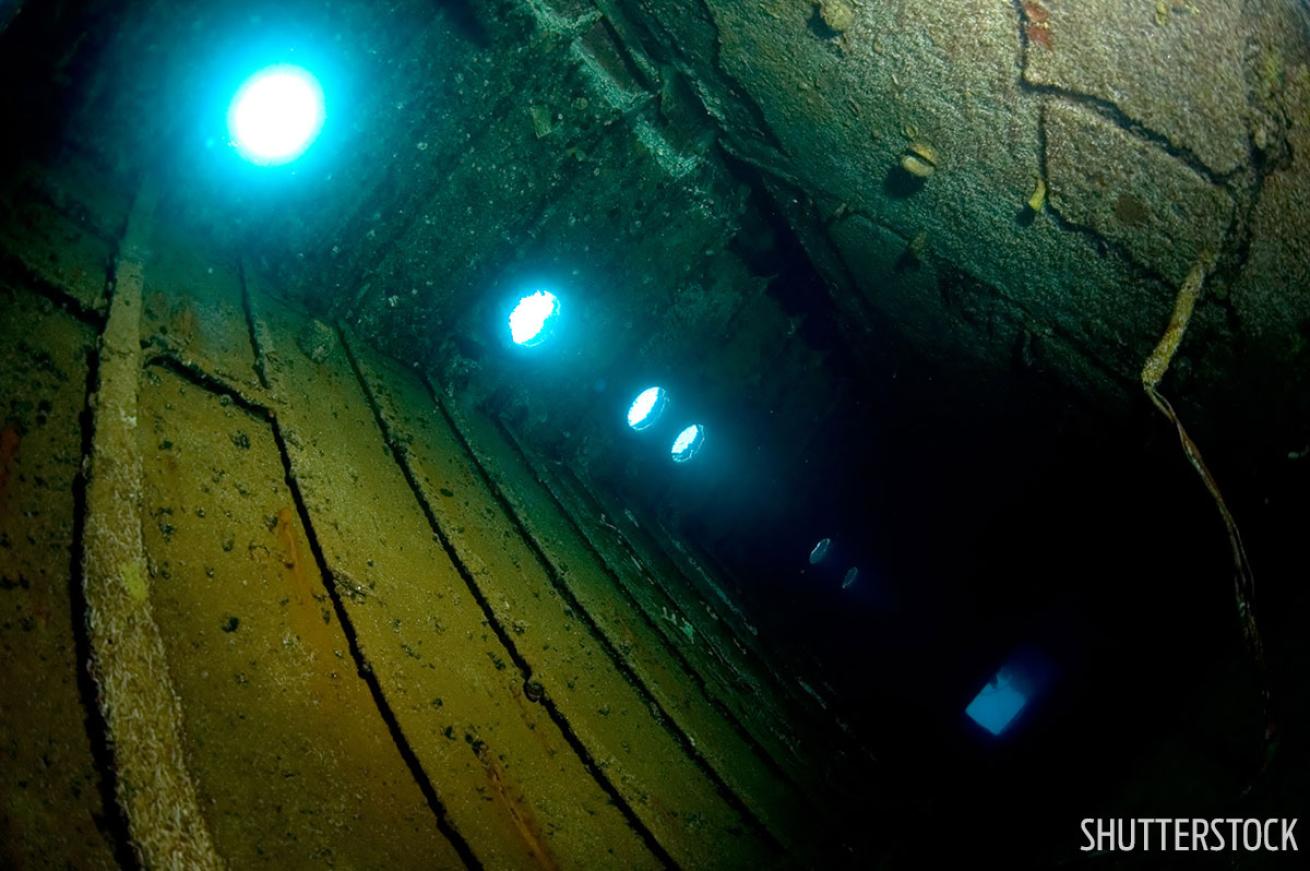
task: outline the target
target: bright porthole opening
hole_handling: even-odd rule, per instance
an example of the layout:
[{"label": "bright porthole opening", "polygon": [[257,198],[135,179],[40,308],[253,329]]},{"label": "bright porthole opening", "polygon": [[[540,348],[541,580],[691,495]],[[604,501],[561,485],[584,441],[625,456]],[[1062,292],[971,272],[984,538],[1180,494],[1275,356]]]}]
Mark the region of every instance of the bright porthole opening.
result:
[{"label": "bright porthole opening", "polygon": [[816,543],[809,555],[809,563],[812,565],[817,565],[825,559],[831,549],[832,543],[830,538],[825,537]]},{"label": "bright porthole opening", "polygon": [[641,431],[650,427],[659,419],[668,403],[668,393],[663,387],[654,386],[641,391],[632,402],[627,413],[627,423],[634,431]]},{"label": "bright porthole opening", "polygon": [[316,78],[304,68],[291,65],[277,65],[261,70],[243,83],[233,98],[228,114],[228,127],[232,143],[242,157],[258,165],[285,164],[301,156],[320,134],[325,118],[324,94]]},{"label": "bright porthole opening", "polygon": [[539,290],[521,298],[510,313],[508,321],[511,338],[515,344],[525,347],[533,347],[540,344],[549,336],[551,327],[558,316],[560,308],[559,299],[549,291]]},{"label": "bright porthole opening", "polygon": [[973,721],[993,735],[1000,735],[1023,709],[1028,701],[1027,694],[1016,685],[1015,675],[1003,667],[991,681],[980,690],[966,709],[966,713]]},{"label": "bright porthole opening", "polygon": [[702,449],[705,439],[705,428],[700,424],[693,424],[682,430],[674,440],[671,450],[671,455],[674,462],[684,463],[692,459]]}]

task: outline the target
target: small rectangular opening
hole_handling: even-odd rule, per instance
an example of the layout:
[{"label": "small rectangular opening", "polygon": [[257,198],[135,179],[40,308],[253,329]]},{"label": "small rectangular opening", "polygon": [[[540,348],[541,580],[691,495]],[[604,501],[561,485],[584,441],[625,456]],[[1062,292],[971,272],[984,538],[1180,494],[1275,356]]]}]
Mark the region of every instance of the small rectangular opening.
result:
[{"label": "small rectangular opening", "polygon": [[1028,703],[1028,696],[1016,686],[1013,674],[1008,669],[1003,667],[997,673],[994,678],[980,689],[978,693],[966,708],[966,714],[975,722],[993,735],[1001,735]]}]

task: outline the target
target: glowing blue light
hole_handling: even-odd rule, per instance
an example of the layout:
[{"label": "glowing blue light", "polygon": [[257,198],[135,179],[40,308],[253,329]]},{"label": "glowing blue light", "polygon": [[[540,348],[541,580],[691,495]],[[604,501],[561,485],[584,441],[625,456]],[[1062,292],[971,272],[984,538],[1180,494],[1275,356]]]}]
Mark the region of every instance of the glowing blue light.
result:
[{"label": "glowing blue light", "polygon": [[288,163],[302,155],[319,135],[325,119],[324,94],[316,78],[304,68],[291,65],[276,65],[256,73],[241,86],[232,100],[227,117],[232,144],[245,159],[260,165],[275,165]]},{"label": "glowing blue light", "polygon": [[679,463],[684,463],[692,459],[702,448],[705,438],[705,428],[700,424],[694,424],[687,427],[680,432],[674,441],[671,450],[672,460]]},{"label": "glowing blue light", "polygon": [[520,346],[533,347],[544,341],[549,335],[548,328],[559,314],[560,302],[552,292],[539,290],[520,299],[510,314],[508,320],[512,341]]},{"label": "glowing blue light", "polygon": [[646,389],[639,393],[632,403],[627,413],[627,423],[633,430],[640,431],[647,429],[657,421],[663,412],[668,402],[668,394],[662,387],[654,386]]},{"label": "glowing blue light", "polygon": [[845,574],[840,588],[844,590],[851,588],[857,581],[860,573],[858,567],[850,567]]},{"label": "glowing blue light", "polygon": [[1014,685],[1014,676],[1006,669],[1002,668],[997,673],[993,680],[983,687],[966,709],[966,714],[978,724],[993,735],[998,735],[1004,731],[1025,706],[1028,700],[1026,694]]},{"label": "glowing blue light", "polygon": [[809,556],[809,563],[812,565],[817,565],[825,559],[832,545],[831,539],[825,537],[815,544]]}]

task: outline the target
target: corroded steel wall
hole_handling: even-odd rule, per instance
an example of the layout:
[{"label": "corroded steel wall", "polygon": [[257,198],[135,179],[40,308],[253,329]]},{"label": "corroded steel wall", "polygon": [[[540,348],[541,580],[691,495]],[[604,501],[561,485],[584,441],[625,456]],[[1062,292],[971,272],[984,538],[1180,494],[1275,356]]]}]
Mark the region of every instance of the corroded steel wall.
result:
[{"label": "corroded steel wall", "polygon": [[3,601],[0,641],[9,660],[0,719],[6,859],[42,863],[57,854],[80,866],[109,865],[132,849],[150,865],[337,863],[512,866],[768,864],[783,853],[805,863],[845,850],[828,808],[842,786],[826,774],[839,757],[848,777],[872,764],[802,694],[793,676],[744,632],[712,584],[674,551],[605,522],[596,496],[537,457],[530,443],[459,395],[445,395],[344,328],[313,319],[187,216],[165,192],[152,211],[124,185],[74,157],[66,166],[31,166],[7,195],[4,260]]}]

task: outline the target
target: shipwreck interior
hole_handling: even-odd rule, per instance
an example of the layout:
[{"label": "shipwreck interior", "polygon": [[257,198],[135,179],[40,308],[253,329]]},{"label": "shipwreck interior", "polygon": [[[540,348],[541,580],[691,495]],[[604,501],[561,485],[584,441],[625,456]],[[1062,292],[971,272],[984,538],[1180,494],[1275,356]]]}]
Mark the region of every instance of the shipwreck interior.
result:
[{"label": "shipwreck interior", "polygon": [[[1310,6],[1300,0],[960,0],[931,4],[902,0],[0,0],[0,767],[0,865],[7,867],[690,867],[1164,867],[1161,856],[1084,851],[1084,818],[1300,818],[1310,789],[1310,588]],[[1182,855],[1188,868],[1282,868],[1285,853]]]}]

